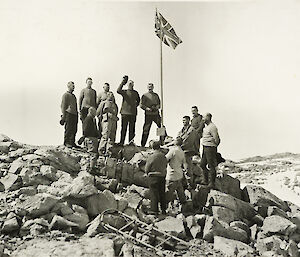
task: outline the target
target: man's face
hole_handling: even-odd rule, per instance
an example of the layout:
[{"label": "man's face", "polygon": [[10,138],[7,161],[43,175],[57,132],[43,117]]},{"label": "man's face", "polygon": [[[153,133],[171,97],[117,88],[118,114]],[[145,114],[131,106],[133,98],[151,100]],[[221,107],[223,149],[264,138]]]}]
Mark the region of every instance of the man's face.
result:
[{"label": "man's face", "polygon": [[148,90],[149,92],[153,92],[153,88],[154,88],[153,84],[148,84]]},{"label": "man's face", "polygon": [[189,119],[187,118],[183,118],[183,126],[188,126],[189,124]]},{"label": "man's face", "polygon": [[205,114],[203,118],[204,122],[207,123],[210,121],[210,118],[208,114]]},{"label": "man's face", "polygon": [[197,108],[192,108],[191,110],[193,115],[199,114],[198,113],[198,112]]},{"label": "man's face", "polygon": [[103,88],[105,92],[107,92],[111,89],[110,88],[109,84],[104,84]]},{"label": "man's face", "polygon": [[128,88],[129,90],[133,90],[134,84],[134,82],[133,81],[129,81]]},{"label": "man's face", "polygon": [[110,101],[114,100],[113,99],[113,94],[112,93],[108,93],[107,95],[107,99]]},{"label": "man's face", "polygon": [[69,83],[68,86],[68,90],[71,92],[73,92],[75,88],[75,87],[74,83]]},{"label": "man's face", "polygon": [[93,82],[91,79],[88,79],[86,83],[87,83],[88,86],[92,86]]}]

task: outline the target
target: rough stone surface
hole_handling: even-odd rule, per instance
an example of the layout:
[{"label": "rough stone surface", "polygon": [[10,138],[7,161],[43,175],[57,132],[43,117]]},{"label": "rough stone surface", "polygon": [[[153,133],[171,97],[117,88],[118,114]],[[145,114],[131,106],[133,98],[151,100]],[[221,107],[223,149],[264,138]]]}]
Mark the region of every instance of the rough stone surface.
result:
[{"label": "rough stone surface", "polygon": [[290,235],[296,231],[297,227],[297,226],[287,219],[284,218],[280,216],[274,215],[269,217],[268,217],[264,220],[262,229],[265,234],[267,235],[280,234],[289,236]]},{"label": "rough stone surface", "polygon": [[167,232],[172,232],[177,234],[177,235],[184,232],[185,231],[184,228],[182,220],[172,217],[167,217],[163,220],[159,221],[155,223],[155,226],[160,230]]},{"label": "rough stone surface", "polygon": [[47,214],[52,207],[57,203],[59,199],[51,195],[47,194],[38,194],[29,198],[23,203],[22,203],[20,207],[25,210],[28,214],[29,216],[34,217],[38,217],[44,214]]},{"label": "rough stone surface", "polygon": [[221,178],[217,177],[215,183],[216,189],[222,192],[230,195],[236,198],[241,199],[242,199],[242,192],[240,188],[240,181],[237,179],[230,176],[231,175],[224,174]]},{"label": "rough stone surface", "polygon": [[11,173],[8,173],[6,176],[0,179],[0,182],[3,184],[6,191],[11,190],[15,190],[22,186],[21,185],[19,182],[19,176],[15,174]]},{"label": "rough stone surface", "polygon": [[89,216],[87,214],[83,213],[80,213],[77,212],[70,214],[62,216],[67,220],[70,221],[78,225],[79,230],[84,231],[86,230],[86,227],[89,222]]},{"label": "rough stone surface", "polygon": [[258,251],[261,255],[265,254],[267,252],[271,251],[278,255],[274,255],[276,256],[281,255],[286,256],[285,248],[286,247],[286,243],[277,236],[272,236],[270,237],[269,237],[261,239],[258,238],[256,247]]},{"label": "rough stone surface", "polygon": [[215,236],[214,239],[214,249],[219,251],[223,253],[225,256],[232,257],[232,256],[243,257],[249,255],[247,256],[251,256],[255,253],[254,249],[246,244],[239,241],[233,240],[218,236]]},{"label": "rough stone surface", "polygon": [[57,216],[54,216],[51,222],[50,227],[51,230],[57,229],[58,230],[64,230],[68,228],[77,227],[79,225],[73,222],[69,221],[66,219],[60,216],[56,215]]},{"label": "rough stone surface", "polygon": [[213,217],[219,221],[222,221],[228,223],[228,224],[233,221],[237,219],[237,215],[236,215],[235,211],[232,210],[224,207],[216,206],[212,206],[212,209]]},{"label": "rough stone surface", "polygon": [[24,167],[25,163],[21,158],[19,158],[17,159],[11,163],[10,170],[9,168],[9,173],[18,174],[21,170]]},{"label": "rough stone surface", "polygon": [[277,197],[276,196],[265,189],[259,186],[251,185],[247,185],[243,190],[243,196],[244,200],[249,202],[254,205],[259,206],[276,206],[284,211],[289,211],[289,209],[288,204]]},{"label": "rough stone surface", "polygon": [[284,218],[287,218],[288,220],[288,215],[282,210],[280,209],[276,206],[269,206],[267,209],[267,216],[270,216],[275,215],[280,216]]},{"label": "rough stone surface", "polygon": [[232,210],[236,212],[237,218],[238,216],[240,220],[244,218],[249,220],[255,216],[256,212],[254,208],[251,204],[245,202],[234,197],[221,192],[215,190],[211,190],[208,196],[207,201],[207,205],[212,206],[219,206],[227,208]]},{"label": "rough stone surface", "polygon": [[3,223],[2,230],[1,228],[2,233],[10,233],[19,229],[20,226],[19,225],[16,217],[13,217],[13,218],[5,220],[4,225]]},{"label": "rough stone surface", "polygon": [[198,207],[202,207],[206,205],[208,195],[210,190],[209,189],[207,186],[199,186],[196,191],[192,194],[192,199],[193,203],[196,208]]}]

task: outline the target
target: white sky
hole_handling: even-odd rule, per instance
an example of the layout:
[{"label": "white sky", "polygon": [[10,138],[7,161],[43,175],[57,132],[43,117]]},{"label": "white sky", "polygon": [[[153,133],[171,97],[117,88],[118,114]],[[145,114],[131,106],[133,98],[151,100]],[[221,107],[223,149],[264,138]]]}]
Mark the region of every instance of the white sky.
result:
[{"label": "white sky", "polygon": [[[57,145],[63,143],[63,127],[59,126],[61,96],[66,90],[66,83],[71,80],[76,83],[75,93],[78,97],[87,77],[92,77],[94,82],[93,87],[99,92],[105,82],[109,82],[114,92],[125,73],[135,82],[135,88],[141,95],[146,91],[147,83],[151,81],[155,84],[155,90],[160,93],[159,41],[154,32],[155,6],[172,25],[183,42],[174,50],[166,46],[163,47],[164,68],[165,122],[169,134],[174,136],[182,126],[182,116],[190,113],[190,106],[197,105],[201,113],[211,112],[221,137],[220,151],[225,158],[236,159],[256,155],[261,155],[287,151],[300,152],[300,119],[299,89],[300,81],[300,1],[271,1],[195,2],[105,2],[90,0],[13,1],[0,0],[0,44],[1,96],[0,107],[1,113],[0,132],[24,143]],[[136,141],[139,145],[144,117],[143,111],[139,109]],[[117,135],[117,141],[121,130],[119,121]],[[77,137],[81,136],[81,124],[80,122]],[[117,102],[121,104],[121,96],[117,95]]]}]

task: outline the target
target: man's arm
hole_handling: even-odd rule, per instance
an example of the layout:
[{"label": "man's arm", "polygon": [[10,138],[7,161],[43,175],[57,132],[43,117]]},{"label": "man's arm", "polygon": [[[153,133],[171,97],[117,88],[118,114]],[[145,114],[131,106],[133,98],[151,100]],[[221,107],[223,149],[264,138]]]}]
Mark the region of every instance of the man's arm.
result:
[{"label": "man's arm", "polygon": [[82,108],[82,104],[84,96],[84,90],[81,90],[79,100],[79,110],[83,109]]},{"label": "man's arm", "polygon": [[140,103],[140,97],[137,91],[136,94],[136,105],[137,107]]},{"label": "man's arm", "polygon": [[104,102],[105,101],[101,102],[97,109],[96,114],[99,118],[100,117],[103,115],[103,110]]},{"label": "man's arm", "polygon": [[145,110],[150,111],[152,111],[150,110],[152,109],[145,105],[147,104],[146,101],[146,97],[143,95],[141,99],[140,107],[144,110],[147,111]]},{"label": "man's arm", "polygon": [[62,119],[65,119],[66,113],[66,111],[68,107],[68,101],[67,96],[65,93],[62,97],[61,107],[62,115]]},{"label": "man's arm", "polygon": [[169,162],[172,158],[174,156],[174,152],[171,148],[166,155],[167,156],[165,156],[168,161]]},{"label": "man's arm", "polygon": [[145,167],[145,172],[147,175],[150,171],[152,163],[152,159],[151,156],[149,156],[146,162]]},{"label": "man's arm", "polygon": [[158,111],[161,107],[161,103],[160,98],[158,95],[157,93],[158,103],[156,106],[156,107]]},{"label": "man's arm", "polygon": [[215,127],[214,126],[211,130],[211,133],[214,139],[217,146],[220,144],[220,139],[217,128]]},{"label": "man's arm", "polygon": [[187,164],[185,156],[184,157],[183,162],[183,166],[184,170],[188,170],[188,164]]}]

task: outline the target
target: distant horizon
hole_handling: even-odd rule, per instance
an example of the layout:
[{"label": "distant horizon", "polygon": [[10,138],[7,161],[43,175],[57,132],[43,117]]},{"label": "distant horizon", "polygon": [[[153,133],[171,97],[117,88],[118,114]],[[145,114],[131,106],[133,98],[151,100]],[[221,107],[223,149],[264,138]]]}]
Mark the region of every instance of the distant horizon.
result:
[{"label": "distant horizon", "polygon": [[[44,1],[32,0],[21,2],[3,0],[0,4],[0,38],[2,50],[0,54],[0,68],[3,75],[0,82],[1,92],[0,108],[1,112],[0,132],[9,136],[15,140],[32,145],[60,145],[63,141],[63,127],[59,125],[61,97],[67,89],[67,81],[74,81],[77,100],[88,76],[94,80],[93,88],[99,92],[105,82],[110,83],[120,109],[122,98],[115,92],[125,74],[135,82],[135,88],[141,95],[147,91],[147,83],[154,82],[154,92],[160,93],[160,43],[155,33],[154,25],[155,7],[169,21],[183,42],[174,50],[164,44],[163,49],[164,95],[164,118],[168,134],[174,137],[182,127],[182,116],[191,114],[191,107],[197,105],[201,114],[210,112],[219,131],[221,143],[217,150],[227,159],[236,160],[258,155],[262,156],[280,152],[300,152],[300,138],[298,134],[300,130],[300,87],[300,54],[298,50],[300,43],[300,2],[291,0],[234,1],[160,2],[104,2],[96,0],[60,0]],[[143,111],[138,107],[135,142],[140,145],[144,115]],[[150,138],[156,138],[154,123],[151,129]],[[82,135],[81,122],[79,121],[77,140]],[[120,138],[120,122],[119,120],[116,141]]]}]

